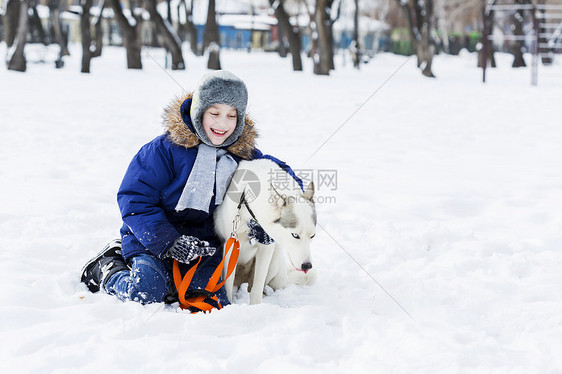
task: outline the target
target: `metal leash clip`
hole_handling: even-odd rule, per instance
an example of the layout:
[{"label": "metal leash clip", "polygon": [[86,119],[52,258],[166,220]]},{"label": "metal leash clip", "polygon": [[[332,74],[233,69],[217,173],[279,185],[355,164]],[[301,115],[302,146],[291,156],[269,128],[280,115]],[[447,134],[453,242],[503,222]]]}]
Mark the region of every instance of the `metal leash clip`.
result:
[{"label": "metal leash clip", "polygon": [[238,212],[235,217],[233,221],[233,226],[231,234],[232,239],[233,238],[238,239],[237,232],[239,225],[241,221],[241,217],[239,212]]}]

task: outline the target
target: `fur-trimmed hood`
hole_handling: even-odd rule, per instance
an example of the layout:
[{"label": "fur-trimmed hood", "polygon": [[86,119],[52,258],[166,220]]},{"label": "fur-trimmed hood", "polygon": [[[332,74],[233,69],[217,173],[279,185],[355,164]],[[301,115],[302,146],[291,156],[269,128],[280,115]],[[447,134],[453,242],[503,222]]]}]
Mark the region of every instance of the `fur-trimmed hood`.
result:
[{"label": "fur-trimmed hood", "polygon": [[[165,129],[169,134],[169,138],[173,143],[186,148],[193,148],[202,142],[183,120],[181,112],[181,106],[187,100],[192,98],[193,94],[188,92],[188,94],[174,98],[169,105],[165,107],[162,115],[163,125]],[[253,152],[256,148],[256,140],[259,136],[254,124],[253,119],[252,121],[246,113],[244,129],[240,137],[231,145],[225,148],[231,153],[244,159],[251,159]]]}]

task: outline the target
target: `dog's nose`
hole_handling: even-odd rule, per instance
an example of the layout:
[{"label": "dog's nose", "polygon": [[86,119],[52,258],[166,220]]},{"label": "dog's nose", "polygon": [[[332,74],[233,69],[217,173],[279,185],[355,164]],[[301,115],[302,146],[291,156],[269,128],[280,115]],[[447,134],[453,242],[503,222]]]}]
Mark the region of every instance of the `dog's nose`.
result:
[{"label": "dog's nose", "polygon": [[301,265],[301,270],[305,272],[306,273],[313,267],[311,263],[310,262],[306,262]]}]

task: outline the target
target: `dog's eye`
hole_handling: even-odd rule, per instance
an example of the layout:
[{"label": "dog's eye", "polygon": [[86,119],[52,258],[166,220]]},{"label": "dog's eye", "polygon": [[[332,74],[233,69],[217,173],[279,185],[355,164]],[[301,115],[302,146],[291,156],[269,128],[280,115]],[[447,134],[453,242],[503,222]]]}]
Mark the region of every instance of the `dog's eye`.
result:
[{"label": "dog's eye", "polygon": [[292,233],[292,236],[296,239],[300,239],[300,235],[296,233]]},{"label": "dog's eye", "polygon": [[315,234],[314,234],[310,237],[311,239],[315,237]]}]

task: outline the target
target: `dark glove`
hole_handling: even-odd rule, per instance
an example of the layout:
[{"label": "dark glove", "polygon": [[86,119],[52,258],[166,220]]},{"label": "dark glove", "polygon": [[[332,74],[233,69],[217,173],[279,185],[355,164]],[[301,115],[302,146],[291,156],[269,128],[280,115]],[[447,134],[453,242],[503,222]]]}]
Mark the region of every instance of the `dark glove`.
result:
[{"label": "dark glove", "polygon": [[216,251],[216,247],[210,247],[208,242],[199,240],[199,239],[191,236],[183,235],[174,241],[172,246],[166,251],[162,257],[166,258],[170,257],[182,263],[188,263],[197,257],[208,256],[212,256]]},{"label": "dark glove", "polygon": [[250,229],[248,235],[251,245],[255,244],[256,241],[261,244],[268,245],[274,243],[274,239],[270,237],[260,225],[259,225],[257,221],[250,219],[247,224]]}]

